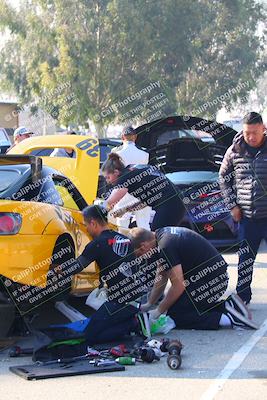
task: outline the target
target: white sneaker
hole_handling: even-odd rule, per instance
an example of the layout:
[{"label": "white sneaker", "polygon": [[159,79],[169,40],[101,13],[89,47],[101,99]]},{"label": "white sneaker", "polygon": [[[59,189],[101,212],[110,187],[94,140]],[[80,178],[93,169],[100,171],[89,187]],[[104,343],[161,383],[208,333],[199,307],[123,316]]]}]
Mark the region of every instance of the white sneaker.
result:
[{"label": "white sneaker", "polygon": [[228,303],[225,303],[225,307],[227,311],[226,315],[227,315],[230,320],[232,324],[232,328],[237,327],[248,329],[258,329],[258,327],[256,323],[255,323],[251,320],[247,318],[236,310],[236,309],[231,307]]},{"label": "white sneaker", "polygon": [[238,295],[233,293],[226,299],[225,304],[225,308],[227,303],[230,307],[236,309],[237,311],[248,319],[252,320],[252,315],[249,309]]}]

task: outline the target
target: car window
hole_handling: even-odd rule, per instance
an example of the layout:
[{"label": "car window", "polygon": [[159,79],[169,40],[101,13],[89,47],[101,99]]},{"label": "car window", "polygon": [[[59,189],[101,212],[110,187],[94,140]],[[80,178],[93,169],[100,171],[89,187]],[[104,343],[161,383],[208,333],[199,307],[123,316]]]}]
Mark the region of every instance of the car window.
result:
[{"label": "car window", "polygon": [[6,168],[0,168],[0,193],[2,193],[4,192],[13,186],[21,177],[21,175],[19,171],[15,170],[10,170]]},{"label": "car window", "polygon": [[100,144],[100,160],[101,166],[107,159],[109,154],[113,148],[117,147],[117,146],[115,143],[114,145],[108,144],[109,145],[104,144]]},{"label": "car window", "polygon": [[62,202],[62,206],[68,208],[76,210],[82,210],[87,205],[85,201],[73,183],[68,180],[67,178],[55,177],[54,176],[53,181],[56,189],[60,197]]},{"label": "car window", "polygon": [[[50,148],[39,148],[41,149],[36,149],[32,150],[29,154],[31,155],[38,156],[42,156],[63,157],[70,157],[64,148],[54,148],[56,149]],[[76,153],[77,152],[73,151],[71,158],[76,158]]]},{"label": "car window", "polygon": [[62,206],[64,204],[63,203],[62,199],[55,186],[51,175],[48,175],[42,179],[43,183],[39,196],[38,201],[41,202],[56,205]]},{"label": "car window", "polygon": [[72,209],[76,210],[80,210],[79,209],[77,205],[71,196],[67,189],[59,184],[55,184],[56,189],[58,192],[58,193],[60,196],[63,203],[63,207]]},{"label": "car window", "polygon": [[75,150],[74,150],[70,148],[56,148],[51,152],[50,157],[57,157],[72,158],[76,158],[76,154]]},{"label": "car window", "polygon": [[33,150],[29,153],[28,153],[29,155],[40,156],[50,156],[50,155],[53,151],[55,149],[42,148]]},{"label": "car window", "polygon": [[4,130],[2,129],[0,129],[0,146],[10,146],[11,143]]},{"label": "car window", "polygon": [[167,144],[171,141],[176,139],[187,138],[197,138],[195,139],[214,141],[214,140],[210,134],[206,132],[187,129],[182,129],[178,130],[169,130],[162,133],[158,136],[156,146]]}]

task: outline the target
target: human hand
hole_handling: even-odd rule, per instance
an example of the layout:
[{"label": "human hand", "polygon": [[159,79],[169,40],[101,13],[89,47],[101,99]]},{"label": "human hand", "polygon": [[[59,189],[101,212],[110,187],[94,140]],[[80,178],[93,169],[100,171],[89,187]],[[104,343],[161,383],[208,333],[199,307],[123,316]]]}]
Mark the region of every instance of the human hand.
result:
[{"label": "human hand", "polygon": [[239,206],[235,206],[235,207],[231,209],[231,213],[232,217],[233,218],[235,222],[239,222],[241,220],[242,216],[242,211],[240,207]]},{"label": "human hand", "polygon": [[148,302],[147,303],[141,304],[140,309],[141,312],[147,312],[152,306],[152,304]]}]

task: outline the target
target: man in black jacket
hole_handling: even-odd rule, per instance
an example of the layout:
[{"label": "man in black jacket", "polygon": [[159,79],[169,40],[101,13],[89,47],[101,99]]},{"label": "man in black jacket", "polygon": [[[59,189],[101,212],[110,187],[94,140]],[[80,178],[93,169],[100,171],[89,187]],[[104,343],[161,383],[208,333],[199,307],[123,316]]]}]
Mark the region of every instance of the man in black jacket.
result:
[{"label": "man in black jacket", "polygon": [[220,184],[224,197],[226,203],[230,210],[234,220],[240,223],[240,242],[238,274],[237,292],[244,302],[248,304],[252,297],[251,286],[253,270],[253,265],[262,239],[267,240],[267,143],[264,124],[261,115],[255,112],[250,112],[243,118],[243,131],[236,135],[232,144],[225,154],[220,170]]}]

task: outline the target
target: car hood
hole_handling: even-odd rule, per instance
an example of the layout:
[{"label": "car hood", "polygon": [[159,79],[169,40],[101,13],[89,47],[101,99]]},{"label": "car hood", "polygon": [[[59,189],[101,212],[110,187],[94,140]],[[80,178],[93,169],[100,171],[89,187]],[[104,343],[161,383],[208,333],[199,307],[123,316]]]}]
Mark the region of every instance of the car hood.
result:
[{"label": "car hood", "polygon": [[[174,116],[155,121],[141,126],[136,129],[138,135],[137,144],[149,150],[150,156],[150,163],[156,165],[167,173],[175,171],[208,169],[218,171],[226,150],[231,144],[233,139],[237,132],[231,128],[225,125],[195,117],[179,116]],[[157,145],[159,137],[165,132],[179,130],[181,129],[199,131],[208,133],[212,136],[210,139],[206,137],[202,138],[197,138],[189,137],[170,140],[164,144]]]},{"label": "car hood", "polygon": [[[217,145],[227,148],[231,145],[234,137],[238,133],[234,129],[226,125],[214,121],[192,116],[170,116],[163,119],[156,120],[140,126],[135,129],[138,136],[137,141],[138,146],[148,149],[155,147],[157,137],[163,132],[169,129],[187,129],[205,132],[211,135],[215,141]],[[209,143],[204,139],[204,143]]]}]

